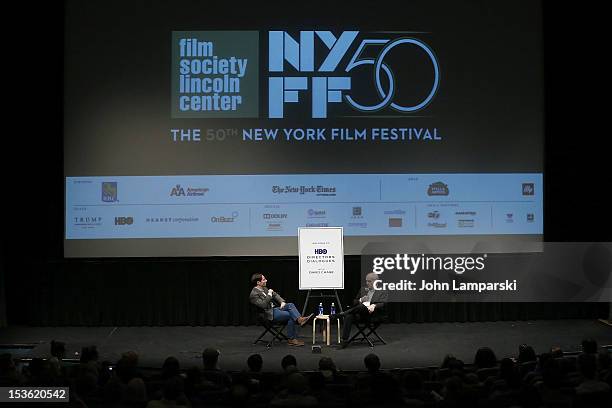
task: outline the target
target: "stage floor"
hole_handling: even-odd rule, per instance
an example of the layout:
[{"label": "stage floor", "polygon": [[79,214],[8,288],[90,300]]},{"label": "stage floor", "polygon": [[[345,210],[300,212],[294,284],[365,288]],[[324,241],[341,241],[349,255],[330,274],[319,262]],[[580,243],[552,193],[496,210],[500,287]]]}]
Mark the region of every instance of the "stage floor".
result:
[{"label": "stage floor", "polygon": [[482,346],[492,347],[498,358],[516,355],[519,344],[525,343],[534,347],[537,353],[545,352],[553,345],[559,346],[565,351],[579,351],[582,338],[595,338],[600,346],[612,344],[612,328],[594,320],[562,320],[540,321],[505,321],[495,322],[389,324],[381,327],[378,332],[387,341],[387,345],[378,345],[372,350],[365,344],[354,344],[344,350],[323,346],[322,354],[313,354],[311,350],[312,338],[312,328],[309,324],[301,330],[301,337],[307,344],[303,347],[291,347],[283,343],[277,343],[269,349],[261,344],[252,346],[252,342],[262,330],[257,326],[239,327],[186,327],[182,326],[154,327],[12,327],[0,329],[0,344],[35,343],[36,347],[22,356],[29,357],[48,356],[50,341],[54,339],[65,342],[69,358],[83,346],[96,344],[102,360],[116,361],[122,352],[130,350],[138,352],[141,367],[159,368],[167,356],[177,357],[184,369],[194,365],[201,366],[201,351],[207,347],[215,347],[221,350],[220,367],[227,370],[240,370],[246,367],[246,358],[253,353],[260,353],[264,359],[264,370],[277,371],[281,369],[280,360],[286,354],[295,354],[300,369],[309,370],[316,369],[320,356],[331,356],[340,370],[355,370],[363,368],[363,357],[372,351],[381,357],[382,367],[387,369],[411,367],[437,366],[448,352],[468,363],[472,363],[475,351]]}]

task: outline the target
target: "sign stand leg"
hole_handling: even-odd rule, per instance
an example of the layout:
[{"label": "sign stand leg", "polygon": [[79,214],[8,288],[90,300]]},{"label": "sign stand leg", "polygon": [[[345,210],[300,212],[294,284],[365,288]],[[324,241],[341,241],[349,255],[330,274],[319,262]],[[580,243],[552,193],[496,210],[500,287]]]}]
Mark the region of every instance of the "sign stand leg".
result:
[{"label": "sign stand leg", "polygon": [[311,290],[309,290],[308,289],[307,294],[303,307],[302,312],[302,316],[304,316],[307,309],[307,307],[311,293]]},{"label": "sign stand leg", "polygon": [[308,304],[311,298],[329,298],[334,299],[337,303],[337,309],[341,314],[343,311],[343,309],[337,290],[333,289],[334,294],[325,294],[321,290],[318,295],[312,295],[309,288],[302,310],[302,314],[303,316],[307,314]]},{"label": "sign stand leg", "polygon": [[336,298],[338,308],[341,314],[343,311],[342,305],[338,295],[338,293],[336,289],[334,289],[334,293]]}]

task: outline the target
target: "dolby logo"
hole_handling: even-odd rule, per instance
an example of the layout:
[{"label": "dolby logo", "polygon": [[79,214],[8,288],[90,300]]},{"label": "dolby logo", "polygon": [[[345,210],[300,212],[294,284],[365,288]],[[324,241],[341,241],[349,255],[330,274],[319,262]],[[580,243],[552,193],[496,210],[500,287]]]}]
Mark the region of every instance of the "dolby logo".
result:
[{"label": "dolby logo", "polygon": [[264,213],[263,215],[263,219],[267,220],[274,219],[285,219],[289,216],[288,215],[287,213]]}]

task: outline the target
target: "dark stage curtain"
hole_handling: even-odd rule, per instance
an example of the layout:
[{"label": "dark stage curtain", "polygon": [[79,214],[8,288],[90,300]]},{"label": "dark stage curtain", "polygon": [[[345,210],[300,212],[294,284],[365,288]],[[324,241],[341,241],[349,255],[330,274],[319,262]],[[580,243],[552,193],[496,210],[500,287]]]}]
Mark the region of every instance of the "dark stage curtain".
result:
[{"label": "dark stage curtain", "polygon": [[[296,258],[209,258],[180,260],[101,260],[97,261],[65,260],[17,268],[7,276],[9,291],[7,295],[10,324],[54,326],[73,325],[97,326],[225,325],[245,325],[255,323],[247,300],[251,289],[250,275],[259,271],[268,277],[269,285],[288,300],[302,306],[307,292],[298,291],[298,266]],[[607,317],[609,305],[602,303],[541,304],[537,303],[408,303],[389,305],[390,322],[454,322]],[[360,286],[359,258],[347,258],[345,277],[346,289],[340,292],[344,305],[349,304]],[[313,311],[319,302],[315,300],[311,305]]]},{"label": "dark stage curtain", "polygon": [[5,264],[4,241],[0,249],[0,328],[7,325],[6,307],[5,286],[5,281],[4,274]]}]

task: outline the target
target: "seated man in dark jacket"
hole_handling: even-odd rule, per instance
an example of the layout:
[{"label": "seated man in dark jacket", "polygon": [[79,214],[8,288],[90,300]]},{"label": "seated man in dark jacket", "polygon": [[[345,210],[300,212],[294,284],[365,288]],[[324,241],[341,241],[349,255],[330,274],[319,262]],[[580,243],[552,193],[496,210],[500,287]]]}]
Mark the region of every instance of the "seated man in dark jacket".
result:
[{"label": "seated man in dark jacket", "polygon": [[374,282],[378,279],[378,275],[374,273],[370,273],[366,275],[366,287],[361,288],[353,302],[354,306],[339,314],[332,316],[332,318],[337,317],[344,316],[344,321],[342,331],[342,347],[345,348],[350,337],[353,322],[373,320],[380,318],[384,313],[385,305],[388,299],[388,294],[384,291],[374,289]]},{"label": "seated man in dark jacket", "polygon": [[277,293],[267,287],[267,281],[264,275],[257,273],[251,277],[251,282],[255,285],[250,294],[250,302],[261,309],[266,319],[278,322],[287,322],[288,344],[294,346],[303,346],[305,343],[297,338],[297,331],[295,325],[296,323],[303,327],[312,316],[312,314],[303,318],[293,303],[286,303],[284,299]]}]

